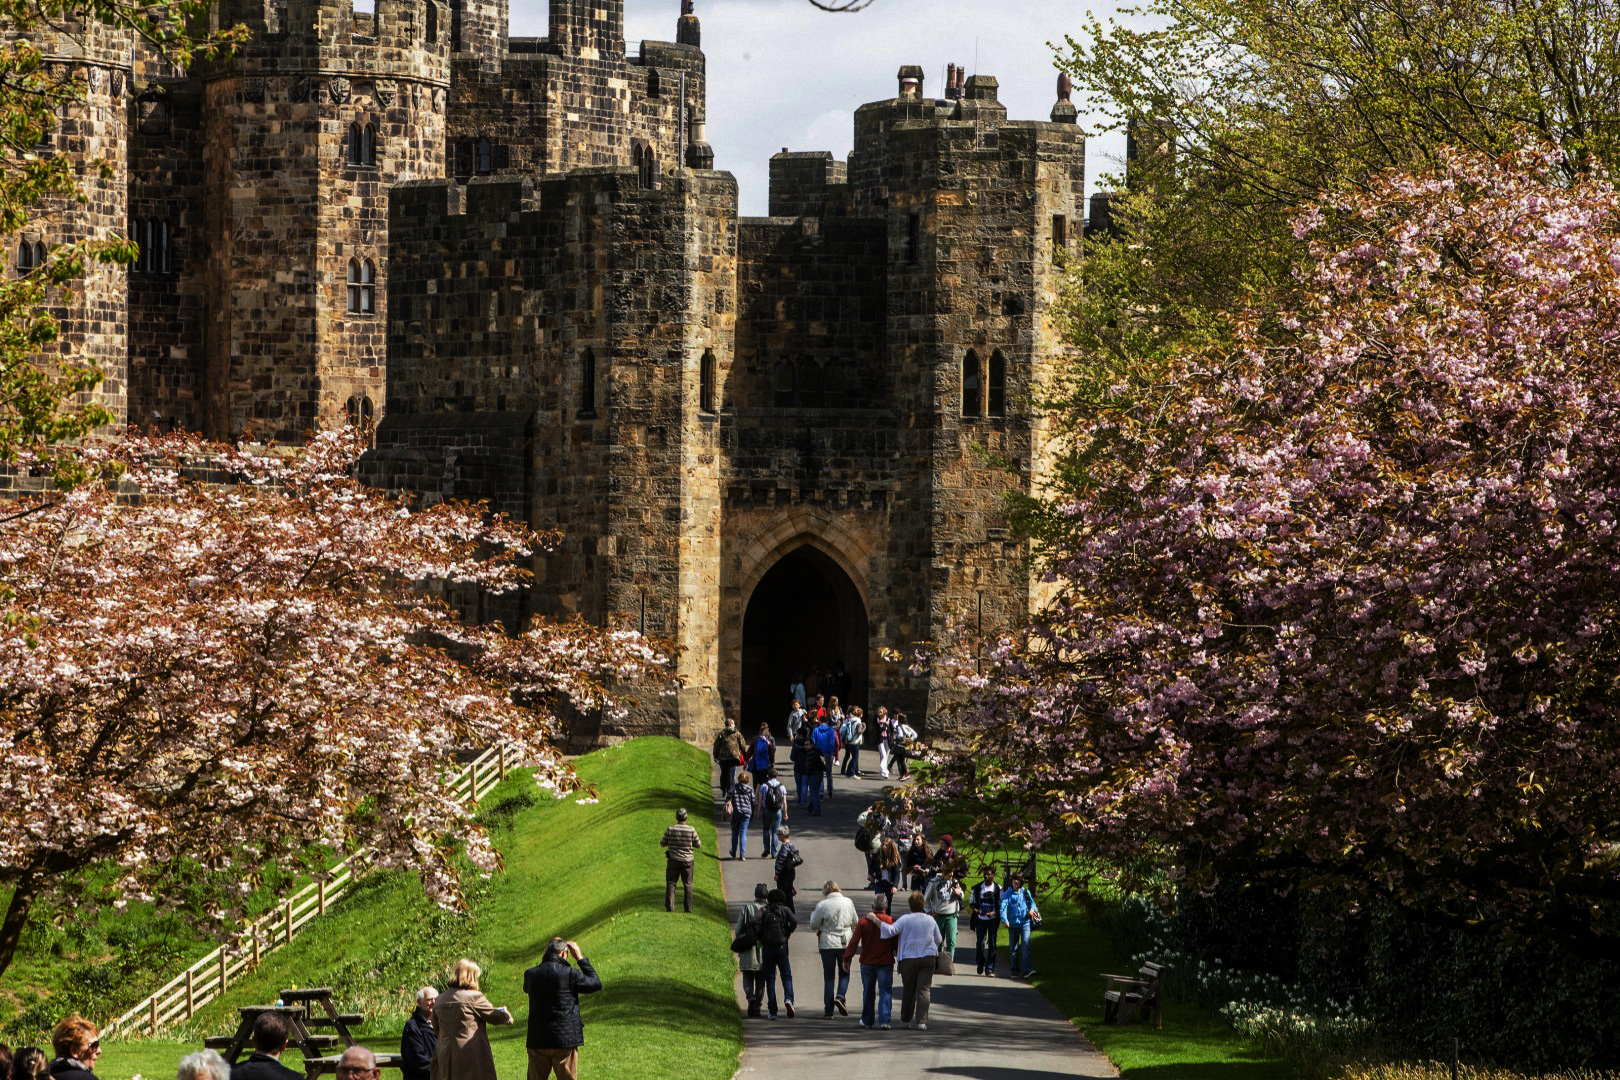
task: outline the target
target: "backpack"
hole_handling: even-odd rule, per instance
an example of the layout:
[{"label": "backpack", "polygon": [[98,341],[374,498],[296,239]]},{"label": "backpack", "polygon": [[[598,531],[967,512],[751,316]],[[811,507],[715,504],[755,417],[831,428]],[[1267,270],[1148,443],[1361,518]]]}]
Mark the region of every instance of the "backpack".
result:
[{"label": "backpack", "polygon": [[772,904],[766,908],[760,919],[758,938],[760,944],[779,947],[787,944],[789,931],[780,905]]},{"label": "backpack", "polygon": [[738,953],[750,951],[758,945],[762,919],[762,915],[757,915],[754,919],[742,924],[738,930],[731,945],[732,951]]},{"label": "backpack", "polygon": [[854,838],[854,847],[861,852],[870,852],[872,849],[872,837],[870,832],[864,825],[858,828]]},{"label": "backpack", "polygon": [[755,769],[766,769],[771,766],[773,754],[771,743],[762,736],[755,740],[752,757]]},{"label": "backpack", "polygon": [[845,722],[842,735],[845,744],[850,744],[855,742],[857,738],[856,732],[857,720],[852,718]]},{"label": "backpack", "polygon": [[774,813],[780,810],[782,806],[782,790],[780,784],[776,782],[769,782],[760,788],[760,800],[762,809],[768,813]]}]

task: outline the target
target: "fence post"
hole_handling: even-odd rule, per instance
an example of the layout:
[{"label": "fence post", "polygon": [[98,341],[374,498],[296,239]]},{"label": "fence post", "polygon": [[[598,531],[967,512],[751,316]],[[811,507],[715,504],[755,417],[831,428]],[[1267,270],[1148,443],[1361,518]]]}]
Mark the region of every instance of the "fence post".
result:
[{"label": "fence post", "polygon": [[476,759],[471,764],[470,769],[471,783],[470,788],[471,802],[475,807],[478,803],[479,799],[478,786],[478,764]]},{"label": "fence post", "polygon": [[506,743],[502,742],[499,746],[498,751],[499,775],[500,779],[504,781],[507,773],[507,764]]},{"label": "fence post", "polygon": [[293,901],[287,900],[285,907],[285,943],[290,944],[293,933]]},{"label": "fence post", "polygon": [[250,925],[250,930],[252,941],[252,961],[254,969],[259,966],[261,954],[260,949],[260,931],[263,920],[259,920]]},{"label": "fence post", "polygon": [[324,878],[317,881],[318,889],[318,912],[323,915],[326,913],[326,882]]},{"label": "fence post", "polygon": [[219,992],[222,997],[228,988],[228,958],[226,950],[222,945],[220,950],[219,969]]},{"label": "fence post", "polygon": [[185,973],[185,1015],[188,1020],[193,1016],[195,1009],[194,989],[193,970],[188,968]]},{"label": "fence post", "polygon": [[158,1034],[159,1016],[159,1011],[158,994],[153,994],[150,1000],[150,1017],[151,1031],[154,1036]]}]

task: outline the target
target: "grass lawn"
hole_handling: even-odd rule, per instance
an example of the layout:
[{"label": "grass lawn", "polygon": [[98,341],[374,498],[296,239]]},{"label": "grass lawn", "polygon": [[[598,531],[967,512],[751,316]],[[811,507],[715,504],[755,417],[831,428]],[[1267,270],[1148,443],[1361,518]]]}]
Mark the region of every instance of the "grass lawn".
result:
[{"label": "grass lawn", "polygon": [[[581,1057],[582,1076],[604,1080],[663,1077],[727,1080],[735,1073],[741,1046],[741,1025],[734,994],[734,958],[713,852],[718,848],[709,807],[709,755],[675,739],[641,739],[589,755],[575,763],[580,776],[600,791],[599,804],[532,796],[532,779],[518,772],[483,800],[506,870],[489,881],[467,916],[445,916],[425,900],[412,877],[380,874],[232,989],[224,1003],[209,1007],[179,1039],[116,1041],[108,1046],[96,1070],[104,1080],[169,1078],[180,1056],[199,1048],[201,1036],[234,1031],[236,1006],[269,1001],[282,986],[332,985],[343,1008],[359,1007],[375,1018],[361,1030],[363,1041],[379,1050],[397,1051],[398,1031],[416,986],[427,980],[443,987],[442,973],[460,955],[470,955],[486,969],[482,986],[493,1003],[510,1006],[519,1024],[490,1030],[499,1076],[519,1080],[526,1069],[522,972],[539,961],[545,942],[556,933],[577,941],[604,981],[604,991],[581,1000],[587,1039]],[[678,805],[688,806],[703,839],[692,916],[663,912],[663,855],[658,840]]]},{"label": "grass lawn", "polygon": [[1252,1051],[1222,1018],[1195,1002],[1166,1001],[1162,1031],[1142,1022],[1121,1027],[1103,1025],[1102,981],[1096,977],[1101,972],[1124,973],[1134,970],[1093,920],[1070,903],[1050,895],[1039,902],[1044,924],[1031,943],[1036,974],[1032,983],[1104,1053],[1128,1080],[1289,1080],[1297,1071],[1290,1063]]}]

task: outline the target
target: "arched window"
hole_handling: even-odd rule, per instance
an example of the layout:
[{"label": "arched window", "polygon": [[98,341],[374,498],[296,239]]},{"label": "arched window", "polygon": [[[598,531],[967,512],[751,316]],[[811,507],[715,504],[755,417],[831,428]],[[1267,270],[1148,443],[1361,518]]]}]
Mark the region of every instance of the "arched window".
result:
[{"label": "arched window", "polygon": [[491,141],[486,137],[480,137],[477,142],[476,159],[476,172],[480,175],[487,175],[493,171],[493,149]]},{"label": "arched window", "polygon": [[368,167],[375,167],[377,163],[376,153],[377,131],[374,125],[368,123],[361,131],[361,164]]},{"label": "arched window", "polygon": [[962,392],[961,415],[965,417],[977,417],[983,414],[981,394],[982,384],[979,359],[974,351],[970,349],[963,357],[961,381]]},{"label": "arched window", "polygon": [[638,171],[638,184],[643,189],[652,189],[657,187],[658,171],[655,152],[652,147],[638,142],[633,149],[633,161]]},{"label": "arched window", "polygon": [[34,245],[34,265],[41,268],[45,263],[47,254],[45,245],[41,242],[36,241]]},{"label": "arched window", "polygon": [[823,404],[823,395],[822,372],[820,365],[814,361],[804,361],[800,367],[800,404],[805,407],[820,408]]},{"label": "arched window", "polygon": [[354,426],[369,426],[372,422],[374,415],[373,404],[369,396],[355,395],[350,398],[346,404],[346,409],[349,425]]},{"label": "arched window", "polygon": [[352,166],[356,166],[362,164],[361,153],[361,130],[358,123],[351,123],[348,128],[347,143],[347,152],[346,163]]},{"label": "arched window", "polygon": [[438,39],[438,6],[430,0],[426,5],[425,24],[426,34],[425,32],[426,44],[436,44]]},{"label": "arched window", "polygon": [[579,416],[594,416],[596,412],[597,394],[596,371],[596,363],[593,351],[588,348],[581,353],[580,396]]},{"label": "arched window", "polygon": [[370,314],[374,313],[375,265],[371,260],[350,259],[348,271],[348,309],[351,313]]},{"label": "arched window", "polygon": [[785,359],[778,362],[775,368],[773,381],[774,403],[776,407],[789,408],[795,404],[796,392],[796,374],[794,365]]},{"label": "arched window", "polygon": [[1005,415],[1006,382],[1006,364],[1002,353],[998,350],[991,355],[988,368],[987,403],[986,415],[997,417]]},{"label": "arched window", "polygon": [[647,96],[650,98],[656,98],[660,96],[661,92],[661,82],[659,73],[656,68],[649,68],[647,83]]},{"label": "arched window", "polygon": [[845,376],[842,364],[836,360],[825,364],[823,381],[824,403],[827,408],[843,408],[845,404]]},{"label": "arched window", "polygon": [[136,258],[130,267],[134,273],[148,275],[166,275],[172,273],[173,265],[171,249],[171,226],[167,220],[151,219],[136,219],[131,222],[130,237],[139,246]]},{"label": "arched window", "polygon": [[713,413],[717,411],[716,372],[717,365],[712,350],[706,349],[700,361],[699,407],[702,412]]},{"label": "arched window", "polygon": [[28,274],[39,265],[35,256],[35,245],[25,239],[19,242],[17,262],[17,269],[20,275]]}]

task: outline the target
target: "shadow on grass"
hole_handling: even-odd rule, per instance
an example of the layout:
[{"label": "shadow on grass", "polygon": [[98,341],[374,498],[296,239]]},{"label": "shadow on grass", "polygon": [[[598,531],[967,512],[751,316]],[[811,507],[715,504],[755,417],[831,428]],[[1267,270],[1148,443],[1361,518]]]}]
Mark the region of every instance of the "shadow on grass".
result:
[{"label": "shadow on grass", "polygon": [[[684,1033],[706,1028],[723,1028],[736,1023],[737,1004],[733,993],[720,994],[677,981],[630,976],[618,976],[604,982],[603,991],[581,997],[581,1011],[588,1040],[593,1026],[677,1030]],[[508,1003],[516,1018],[515,1025],[487,1028],[493,1042],[526,1041],[528,999],[520,997]]]},{"label": "shadow on grass", "polygon": [[975,1080],[1048,1080],[1048,1078],[1070,1078],[1074,1074],[1066,1072],[1062,1073],[1045,1070],[1028,1069],[1000,1066],[938,1066],[928,1070],[928,1075],[963,1077]]}]

